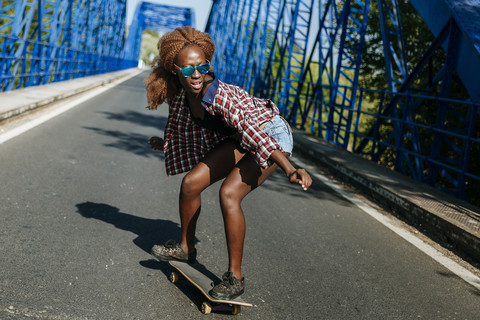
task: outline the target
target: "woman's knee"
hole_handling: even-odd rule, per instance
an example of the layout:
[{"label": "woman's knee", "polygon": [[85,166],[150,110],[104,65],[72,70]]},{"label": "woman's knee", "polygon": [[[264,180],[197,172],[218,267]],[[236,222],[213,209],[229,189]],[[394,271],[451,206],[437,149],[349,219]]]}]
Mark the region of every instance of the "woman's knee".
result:
[{"label": "woman's knee", "polygon": [[208,182],[205,181],[209,178],[201,174],[191,171],[185,175],[182,181],[181,186],[181,191],[180,189],[181,196],[193,196],[198,195],[208,186]]},{"label": "woman's knee", "polygon": [[235,206],[240,205],[241,202],[244,196],[240,190],[240,188],[234,185],[224,183],[220,188],[219,193],[220,201],[223,207],[224,206]]}]

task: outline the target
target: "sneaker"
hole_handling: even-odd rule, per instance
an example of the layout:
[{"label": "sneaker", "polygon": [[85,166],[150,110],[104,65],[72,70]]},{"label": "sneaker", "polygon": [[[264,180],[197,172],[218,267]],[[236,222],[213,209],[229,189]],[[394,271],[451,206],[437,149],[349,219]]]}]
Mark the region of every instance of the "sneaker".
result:
[{"label": "sneaker", "polygon": [[151,250],[151,254],[158,259],[162,261],[169,261],[174,260],[184,262],[191,264],[195,262],[196,256],[196,248],[192,254],[186,254],[181,247],[176,241],[172,240],[168,240],[164,245],[154,245]]},{"label": "sneaker", "polygon": [[241,281],[234,277],[232,272],[226,272],[223,276],[222,282],[218,284],[211,290],[209,294],[215,299],[228,300],[232,300],[244,293],[244,287],[245,289],[244,280],[243,276]]}]

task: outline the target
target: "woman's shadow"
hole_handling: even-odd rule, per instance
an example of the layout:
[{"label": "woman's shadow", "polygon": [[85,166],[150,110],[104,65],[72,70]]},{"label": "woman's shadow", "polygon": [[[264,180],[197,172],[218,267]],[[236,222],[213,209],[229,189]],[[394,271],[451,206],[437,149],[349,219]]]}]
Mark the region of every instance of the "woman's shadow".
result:
[{"label": "woman's shadow", "polygon": [[[181,230],[178,224],[168,220],[144,218],[121,212],[118,208],[106,204],[89,202],[84,202],[76,205],[78,212],[84,217],[89,219],[92,218],[100,220],[113,225],[119,229],[135,233],[138,237],[133,240],[136,245],[149,254],[153,244],[164,243],[168,240],[177,238],[180,234]],[[160,270],[168,277],[172,269],[167,263],[162,263],[152,258],[148,260],[140,261],[140,265],[146,268]],[[183,292],[200,308],[204,299],[200,293],[192,290],[188,283],[178,285],[179,289]],[[197,261],[195,265],[197,269],[216,283],[220,282],[220,279],[199,263]],[[196,244],[199,240],[195,238]]]},{"label": "woman's shadow", "polygon": [[[163,243],[170,239],[175,239],[179,237],[181,230],[179,224],[168,220],[143,218],[122,212],[117,208],[108,204],[88,202],[76,204],[77,210],[83,217],[97,219],[113,225],[119,229],[131,232],[139,236],[132,241],[145,252],[149,253],[153,245]],[[162,264],[156,260],[152,259],[145,261],[141,261],[140,264],[145,267],[155,269],[161,269]],[[196,243],[199,240],[195,239]]]}]

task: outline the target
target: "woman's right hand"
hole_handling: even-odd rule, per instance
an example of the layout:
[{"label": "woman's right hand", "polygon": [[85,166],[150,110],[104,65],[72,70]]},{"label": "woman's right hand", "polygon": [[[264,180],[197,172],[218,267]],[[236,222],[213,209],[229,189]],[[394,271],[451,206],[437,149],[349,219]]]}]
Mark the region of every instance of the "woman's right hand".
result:
[{"label": "woman's right hand", "polygon": [[297,169],[289,174],[288,173],[288,178],[291,183],[295,183],[300,184],[305,191],[310,187],[312,183],[312,179],[308,173],[305,169]]},{"label": "woman's right hand", "polygon": [[163,151],[164,140],[162,138],[155,136],[149,139],[147,143],[150,144],[152,149],[154,150],[158,150]]}]

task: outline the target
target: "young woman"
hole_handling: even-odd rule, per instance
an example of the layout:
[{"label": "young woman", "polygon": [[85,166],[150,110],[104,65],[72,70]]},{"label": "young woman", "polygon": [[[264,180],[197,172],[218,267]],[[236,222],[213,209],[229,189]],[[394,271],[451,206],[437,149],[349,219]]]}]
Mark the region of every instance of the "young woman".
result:
[{"label": "young woman", "polygon": [[158,42],[159,55],[153,62],[151,75],[145,80],[149,109],[157,109],[158,105],[166,101],[169,106],[169,114],[163,139],[153,136],[148,142],[154,149],[164,151],[167,175],[172,175],[187,172],[182,181],[179,199],[181,227],[181,242],[169,241],[163,245],[154,245],[151,253],[160,260],[177,260],[193,263],[196,257],[194,242],[196,225],[200,212],[202,191],[215,182],[224,179],[220,189],[220,203],[224,221],[229,258],[229,266],[222,282],[214,287],[210,293],[214,297],[220,299],[232,299],[244,293],[244,281],[241,270],[245,231],[245,220],[241,204],[246,195],[259,186],[280,166],[291,183],[300,185],[306,191],[312,183],[311,176],[303,169],[296,169],[287,158],[292,152],[293,142],[290,127],[278,114],[278,109],[270,100],[253,97],[241,88],[221,82],[215,77],[210,62],[214,53],[215,46],[209,35],[189,27],[183,27],[166,34]]}]

